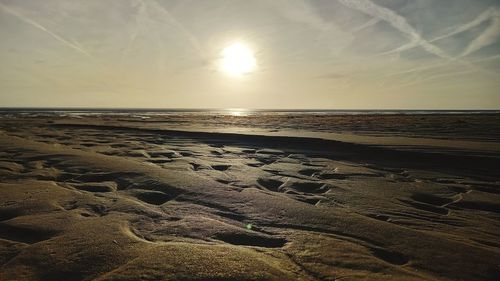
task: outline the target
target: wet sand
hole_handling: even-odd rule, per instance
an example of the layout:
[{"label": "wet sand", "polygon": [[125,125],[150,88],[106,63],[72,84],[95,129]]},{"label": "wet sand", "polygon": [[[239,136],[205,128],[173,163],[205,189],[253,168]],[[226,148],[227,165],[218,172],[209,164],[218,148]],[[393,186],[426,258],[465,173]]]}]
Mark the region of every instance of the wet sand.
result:
[{"label": "wet sand", "polygon": [[[247,117],[219,119],[219,124],[190,119],[185,123],[155,117],[144,119],[127,116],[89,116],[79,117],[35,116],[4,116],[0,127],[0,280],[497,280],[500,276],[500,155],[494,117],[473,117],[476,134],[456,117],[436,118],[425,116],[427,125],[415,125],[420,116],[379,117],[355,117],[362,130],[309,130],[310,134],[289,131],[306,120],[288,122],[276,130],[255,123],[273,124],[270,119],[251,123]],[[398,133],[390,133],[384,126],[391,123]],[[349,116],[338,122],[348,128]],[[447,129],[440,133],[436,120]]]}]

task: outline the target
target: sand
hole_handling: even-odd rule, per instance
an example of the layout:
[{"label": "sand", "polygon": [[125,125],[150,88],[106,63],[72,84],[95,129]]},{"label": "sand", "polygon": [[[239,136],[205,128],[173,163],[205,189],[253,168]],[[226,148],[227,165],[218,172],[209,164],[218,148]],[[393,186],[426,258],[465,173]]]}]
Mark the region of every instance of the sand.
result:
[{"label": "sand", "polygon": [[[440,134],[430,129],[400,130],[393,142],[384,144],[383,138],[395,137],[381,129],[350,132],[348,137],[338,139],[299,134],[284,135],[285,129],[274,132],[263,126],[247,126],[245,134],[228,126],[197,126],[169,125],[155,120],[116,116],[59,117],[55,116],[13,116],[1,118],[0,133],[0,280],[498,280],[500,276],[500,172],[500,156],[495,132],[472,135],[466,129]],[[366,118],[366,124],[380,124],[375,117]],[[400,117],[402,127],[408,127],[408,117]],[[447,128],[457,127],[451,120]],[[343,134],[330,129],[328,133]]]}]

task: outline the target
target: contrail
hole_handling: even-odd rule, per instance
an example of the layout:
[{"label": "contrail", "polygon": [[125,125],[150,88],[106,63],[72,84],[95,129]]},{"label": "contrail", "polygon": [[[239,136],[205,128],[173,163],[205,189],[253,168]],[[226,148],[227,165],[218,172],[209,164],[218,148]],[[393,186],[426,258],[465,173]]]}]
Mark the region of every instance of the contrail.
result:
[{"label": "contrail", "polygon": [[8,7],[1,3],[0,2],[0,7],[4,12],[14,16],[28,24],[48,34],[55,39],[64,45],[92,59],[92,61],[96,59],[89,53],[84,50],[78,46],[58,35],[48,29],[37,22],[27,17]]},{"label": "contrail", "polygon": [[426,77],[420,79],[416,81],[410,82],[405,84],[401,84],[393,87],[393,88],[404,87],[420,84],[429,81],[436,80],[440,78],[447,77],[458,76],[468,74],[475,72],[474,70],[468,69],[470,70],[465,70],[454,72],[444,73]]},{"label": "contrail", "polygon": [[500,14],[499,9],[495,9],[494,15],[491,18],[491,23],[489,27],[481,33],[478,37],[473,40],[462,54],[461,56],[465,56],[470,54],[482,48],[490,45],[496,42],[500,37]]},{"label": "contrail", "polygon": [[381,19],[377,17],[374,17],[362,25],[358,27],[351,31],[353,33],[355,33],[367,28],[376,24],[380,22],[381,20]]},{"label": "contrail", "polygon": [[[264,1],[268,5],[274,9],[287,19],[295,23],[299,23],[307,26],[307,27],[316,31],[314,40],[313,38],[310,43],[314,46],[320,46],[329,50],[330,54],[337,53],[345,47],[352,38],[352,32],[342,29],[334,23],[323,18],[318,12],[315,6],[307,1],[301,0],[275,0],[271,1]],[[294,54],[293,59],[302,60],[305,58],[300,54]]]},{"label": "contrail", "polygon": [[[156,63],[157,71],[158,74],[161,75],[164,73],[165,67],[165,62],[164,47],[162,39],[160,34],[156,28],[150,28],[154,32],[150,32],[155,36],[155,40],[157,49],[157,53],[156,53],[154,62]],[[138,0],[138,2],[141,6],[136,18],[137,21],[142,24],[149,24],[153,22],[153,20],[150,15],[148,8],[145,2],[141,0]]]},{"label": "contrail", "polygon": [[[414,72],[428,70],[445,66],[449,65],[448,64],[447,62],[440,62],[433,64],[422,67],[418,67],[403,71],[391,73],[392,74],[388,74],[388,77],[402,75]],[[478,63],[499,59],[500,55],[494,55],[492,56],[486,57],[473,60],[470,60],[469,63]]]},{"label": "contrail", "polygon": [[[497,7],[492,6],[487,9],[477,16],[476,18],[469,22],[458,26],[454,28],[450,31],[444,34],[428,40],[429,43],[432,43],[436,41],[450,37],[455,35],[469,30],[495,17],[498,17],[499,12]],[[411,49],[418,46],[418,43],[414,42],[411,42],[395,49],[390,51],[384,52],[378,55],[385,55],[400,52]]]},{"label": "contrail", "polygon": [[138,25],[141,24],[140,18],[138,17],[144,13],[145,6],[144,8],[144,3],[140,1],[134,1],[138,3],[139,7],[137,14],[135,18],[136,23],[135,27],[133,31],[129,36],[129,40],[126,46],[123,50],[121,54],[120,64],[123,65],[125,58],[128,54],[134,43],[138,34]]},{"label": "contrail", "polygon": [[393,76],[397,76],[420,71],[428,70],[441,67],[447,65],[447,62],[444,62],[442,61],[437,63],[428,65],[422,67],[418,67],[402,71],[398,72],[396,72],[386,75],[389,77]]},{"label": "contrail", "polygon": [[423,38],[420,35],[407,21],[404,17],[389,9],[378,5],[369,0],[337,0],[342,4],[347,7],[355,9],[367,14],[385,21],[401,32],[407,35],[412,41],[420,46],[429,53],[451,62],[455,62],[474,70],[497,76],[498,73],[485,70],[468,63],[460,60],[449,55],[441,49]]},{"label": "contrail", "polygon": [[77,45],[69,41],[48,29],[42,25],[35,21],[8,7],[1,3],[0,4],[0,9],[6,13],[12,15],[26,23],[46,33],[59,42],[67,47],[72,49],[77,52],[87,57],[100,68],[107,73],[111,74],[110,78],[103,81],[103,85],[107,87],[109,91],[113,91],[112,87],[108,84],[111,82],[115,84],[117,83],[117,79],[115,76],[115,72],[110,70],[109,68],[99,62],[99,60],[89,53]]},{"label": "contrail", "polygon": [[[426,81],[433,80],[441,77],[452,76],[460,75],[466,73],[471,73],[475,71],[473,68],[468,70],[464,70],[459,72],[449,72],[443,73],[420,79],[416,81],[409,83],[401,84],[393,87],[400,87],[418,84]],[[397,76],[402,75],[415,73],[421,71],[429,70],[434,68],[445,67],[449,64],[445,62],[440,62],[442,63],[437,63],[432,65],[423,67],[419,67],[404,71],[390,74],[387,77]],[[493,56],[472,60],[471,59],[470,63],[478,63],[490,61],[500,59],[500,55],[493,55]]]},{"label": "contrail", "polygon": [[314,29],[322,31],[328,31],[332,29],[333,25],[320,17],[316,13],[310,5],[304,1],[300,0],[283,0],[279,1],[275,0],[269,2],[272,6],[278,9],[284,16],[290,20],[300,23],[306,24]]},{"label": "contrail", "polygon": [[457,27],[453,30],[450,32],[432,39],[431,42],[443,39],[454,35],[468,30],[479,25],[484,22],[500,15],[497,7],[492,6],[487,9],[477,16],[476,18],[469,22],[461,25]]},{"label": "contrail", "polygon": [[202,59],[202,60],[206,60],[207,56],[206,55],[204,49],[196,37],[192,35],[192,33],[187,30],[182,23],[181,23],[164,7],[154,0],[140,0],[144,5],[149,4],[157,11],[162,13],[168,21],[180,31],[187,39],[191,45],[198,53]]},{"label": "contrail", "polygon": [[453,60],[453,58],[447,54],[438,47],[431,44],[420,36],[414,28],[408,23],[406,19],[393,11],[387,8],[378,5],[368,0],[337,0],[342,4],[347,7],[355,9],[372,16],[380,19],[387,22],[400,31],[408,36],[411,40],[419,45],[424,48],[428,52],[444,59]]}]

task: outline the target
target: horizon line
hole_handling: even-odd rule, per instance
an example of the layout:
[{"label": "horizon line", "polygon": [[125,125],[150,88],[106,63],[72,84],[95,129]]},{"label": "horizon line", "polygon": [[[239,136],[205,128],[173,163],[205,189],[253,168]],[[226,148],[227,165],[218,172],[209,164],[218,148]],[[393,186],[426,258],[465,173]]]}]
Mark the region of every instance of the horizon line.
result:
[{"label": "horizon line", "polygon": [[68,111],[77,110],[94,110],[117,111],[121,110],[140,111],[267,111],[288,112],[303,111],[301,112],[328,111],[500,111],[500,109],[476,109],[472,108],[466,109],[461,108],[435,109],[391,108],[355,108],[351,109],[341,108],[336,109],[318,108],[181,108],[183,107],[175,108],[166,108],[144,107],[81,107],[67,106],[47,107],[43,106],[37,107],[24,106],[20,107],[6,107],[0,106],[0,111],[19,110],[64,110]]}]

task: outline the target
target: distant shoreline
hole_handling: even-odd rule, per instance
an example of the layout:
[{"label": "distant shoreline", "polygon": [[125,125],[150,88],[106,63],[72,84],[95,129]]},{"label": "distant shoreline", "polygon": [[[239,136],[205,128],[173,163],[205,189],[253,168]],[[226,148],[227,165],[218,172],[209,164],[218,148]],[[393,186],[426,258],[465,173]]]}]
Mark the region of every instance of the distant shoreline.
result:
[{"label": "distant shoreline", "polygon": [[404,114],[427,115],[450,114],[500,114],[500,109],[496,110],[454,110],[448,109],[444,110],[434,110],[420,109],[416,110],[410,109],[359,109],[214,109],[210,108],[206,109],[172,108],[167,109],[157,108],[74,108],[56,107],[52,108],[46,107],[0,107],[0,114],[8,112],[59,112],[84,113],[88,112],[99,113],[182,113],[232,113],[237,112],[250,114],[251,113],[288,113],[311,114],[317,113],[318,114],[351,115],[399,115]]}]

